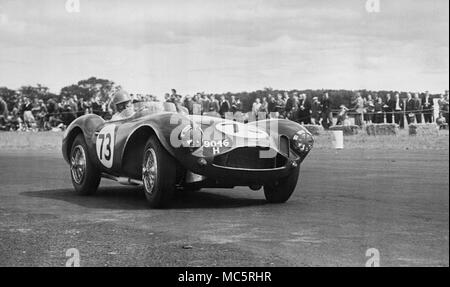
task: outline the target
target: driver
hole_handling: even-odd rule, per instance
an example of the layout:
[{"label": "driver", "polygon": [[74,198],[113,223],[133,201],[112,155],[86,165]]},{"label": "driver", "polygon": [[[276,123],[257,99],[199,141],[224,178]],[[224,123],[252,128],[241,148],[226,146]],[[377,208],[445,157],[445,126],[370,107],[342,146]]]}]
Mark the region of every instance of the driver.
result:
[{"label": "driver", "polygon": [[131,101],[131,97],[129,95],[126,91],[120,90],[113,95],[111,102],[116,113],[112,116],[111,120],[114,121],[124,119],[132,116],[135,112],[134,107]]}]

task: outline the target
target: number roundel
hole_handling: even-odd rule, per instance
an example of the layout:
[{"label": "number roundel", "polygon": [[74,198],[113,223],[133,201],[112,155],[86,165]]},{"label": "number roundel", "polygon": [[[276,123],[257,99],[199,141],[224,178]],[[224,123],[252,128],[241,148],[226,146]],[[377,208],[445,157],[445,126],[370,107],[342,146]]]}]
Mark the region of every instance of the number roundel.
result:
[{"label": "number roundel", "polygon": [[108,168],[111,168],[113,163],[114,150],[115,136],[115,125],[108,125],[103,127],[99,133],[96,140],[96,150],[98,158],[103,165]]}]

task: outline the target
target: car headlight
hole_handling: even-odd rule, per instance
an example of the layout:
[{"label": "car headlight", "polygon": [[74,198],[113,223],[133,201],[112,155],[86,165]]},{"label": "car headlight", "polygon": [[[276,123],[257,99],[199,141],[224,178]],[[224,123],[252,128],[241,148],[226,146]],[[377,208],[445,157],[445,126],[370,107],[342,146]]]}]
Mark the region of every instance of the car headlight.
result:
[{"label": "car headlight", "polygon": [[202,144],[203,131],[202,130],[198,125],[186,125],[188,126],[184,127],[180,133],[179,138],[182,142],[182,146],[187,147],[200,147]]},{"label": "car headlight", "polygon": [[294,135],[292,139],[295,150],[301,153],[305,153],[309,152],[312,148],[314,143],[314,139],[310,133],[304,130],[300,130]]}]

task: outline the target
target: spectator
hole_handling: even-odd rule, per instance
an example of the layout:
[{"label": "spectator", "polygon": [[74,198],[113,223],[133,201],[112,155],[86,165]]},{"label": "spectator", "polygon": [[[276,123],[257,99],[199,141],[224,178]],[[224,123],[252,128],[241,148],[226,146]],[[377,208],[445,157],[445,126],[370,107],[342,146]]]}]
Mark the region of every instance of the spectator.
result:
[{"label": "spectator", "polygon": [[215,95],[210,95],[209,100],[210,101],[209,106],[209,112],[212,112],[219,113],[220,108],[219,103],[217,100],[214,96]]},{"label": "spectator", "polygon": [[261,105],[260,100],[259,98],[256,98],[255,101],[252,106],[252,112],[254,119],[258,120],[258,113],[260,110]]},{"label": "spectator", "polygon": [[92,114],[93,113],[97,115],[102,116],[103,114],[102,109],[102,105],[98,96],[93,96],[91,99]]},{"label": "spectator", "polygon": [[353,109],[355,110],[355,125],[359,126],[361,128],[363,125],[363,115],[365,110],[364,107],[364,101],[362,97],[360,92],[357,92],[355,101],[355,105]]},{"label": "spectator", "polygon": [[2,117],[6,119],[8,115],[8,110],[7,103],[4,101],[3,97],[0,96],[0,117]]},{"label": "spectator", "polygon": [[269,109],[268,111],[268,104],[267,99],[268,98],[264,97],[262,99],[261,105],[259,111],[259,112],[261,115],[264,114],[263,118],[267,118],[268,113]]},{"label": "spectator", "polygon": [[418,93],[415,93],[414,96],[414,111],[416,122],[417,123],[422,123],[422,102],[420,98]]},{"label": "spectator", "polygon": [[446,90],[445,94],[441,95],[440,99],[438,103],[439,103],[440,112],[445,120],[445,123],[449,124],[449,92],[447,91]]},{"label": "spectator", "polygon": [[279,116],[280,117],[284,118],[285,116],[286,102],[283,98],[283,95],[280,93],[277,94],[276,105],[276,111],[278,112]]},{"label": "spectator", "polygon": [[404,126],[404,112],[403,114],[404,108],[404,103],[400,98],[399,92],[395,94],[394,105],[394,122],[400,126],[402,129]]},{"label": "spectator", "polygon": [[408,125],[414,122],[415,116],[414,112],[415,110],[415,101],[416,100],[412,99],[412,95],[409,92],[407,95],[406,106],[406,110],[405,108],[407,119],[407,121]]},{"label": "spectator", "polygon": [[238,109],[238,104],[236,100],[235,96],[231,96],[231,106],[230,110],[233,114],[238,111],[239,107]]},{"label": "spectator", "polygon": [[202,108],[202,115],[204,112],[208,112],[210,109],[210,102],[207,96],[205,95],[207,94],[202,94],[201,100]]},{"label": "spectator", "polygon": [[321,114],[321,110],[320,108],[321,104],[318,100],[318,97],[313,97],[311,107],[311,123],[315,125],[319,125],[320,123]]},{"label": "spectator", "polygon": [[395,100],[391,98],[391,96],[392,95],[388,94],[387,95],[386,101],[384,106],[384,110],[386,114],[386,122],[389,123],[393,123],[393,113],[395,110]]},{"label": "spectator", "polygon": [[378,124],[380,124],[384,122],[383,113],[383,102],[381,97],[378,97],[374,104],[374,110],[373,123]]},{"label": "spectator", "polygon": [[171,93],[170,98],[171,98],[171,102],[176,103],[177,103],[180,97],[177,93],[178,92],[174,89],[171,89]]},{"label": "spectator", "polygon": [[225,117],[225,114],[230,111],[230,103],[226,99],[224,95],[222,95],[220,96],[219,107],[219,115],[220,113],[221,117]]},{"label": "spectator", "polygon": [[298,113],[297,114],[298,108],[298,102],[299,104],[298,98],[296,93],[294,93],[288,96],[290,97],[287,99],[285,107],[286,117],[287,118],[294,121],[297,121]]},{"label": "spectator", "polygon": [[190,95],[186,95],[182,104],[188,111],[188,114],[192,115],[193,113],[193,104],[192,97]]},{"label": "spectator", "polygon": [[5,126],[8,119],[8,109],[7,104],[1,96],[0,97],[0,127],[4,128],[3,127]]},{"label": "spectator", "polygon": [[299,98],[299,116],[298,114],[299,119],[299,123],[308,124],[310,124],[311,120],[311,106],[307,98],[306,94],[301,94]]},{"label": "spectator", "polygon": [[424,122],[427,123],[432,123],[433,121],[432,116],[433,118],[433,114],[434,104],[432,99],[431,99],[428,91],[426,91],[424,96],[422,100],[423,113],[424,117]]},{"label": "spectator", "polygon": [[369,94],[365,100],[364,103],[365,112],[364,117],[364,121],[367,123],[371,123],[373,119],[374,111],[374,103],[371,95]]},{"label": "spectator", "polygon": [[346,105],[341,105],[340,108],[340,110],[338,114],[337,119],[336,125],[344,125],[348,117],[347,114],[348,110],[349,109],[344,106]]},{"label": "spectator", "polygon": [[172,102],[173,104],[173,99],[171,97],[169,93],[165,93],[164,97],[164,101],[169,103]]},{"label": "spectator", "polygon": [[322,124],[325,129],[327,129],[333,125],[333,117],[331,108],[332,104],[330,99],[328,93],[325,93],[322,100],[322,108],[321,106],[322,114]]},{"label": "spectator", "polygon": [[196,95],[194,95],[192,100],[193,104],[193,114],[196,115],[201,115],[202,113],[202,104],[199,93],[198,95],[197,93]]},{"label": "spectator", "polygon": [[22,108],[25,127],[27,130],[31,128],[34,124],[35,123],[35,119],[32,113],[33,106],[31,102],[28,97],[25,97],[23,106]]}]

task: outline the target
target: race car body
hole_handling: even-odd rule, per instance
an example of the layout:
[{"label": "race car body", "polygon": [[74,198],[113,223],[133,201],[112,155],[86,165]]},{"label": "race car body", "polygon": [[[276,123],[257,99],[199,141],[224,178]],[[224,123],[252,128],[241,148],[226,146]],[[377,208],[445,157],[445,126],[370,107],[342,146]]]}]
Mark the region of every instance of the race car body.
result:
[{"label": "race car body", "polygon": [[168,204],[175,189],[199,189],[205,187],[231,188],[235,186],[248,186],[256,191],[263,186],[266,199],[270,202],[285,202],[291,195],[296,185],[301,164],[313,146],[313,137],[304,127],[292,121],[281,119],[273,119],[244,123],[231,119],[177,113],[170,108],[165,108],[159,103],[152,103],[129,118],[113,121],[106,121],[96,115],[85,115],[75,120],[67,129],[63,137],[62,150],[63,156],[70,166],[72,181],[76,191],[82,194],[91,194],[95,192],[102,177],[112,179],[124,184],[143,185],[147,199],[152,207],[162,207]]}]

